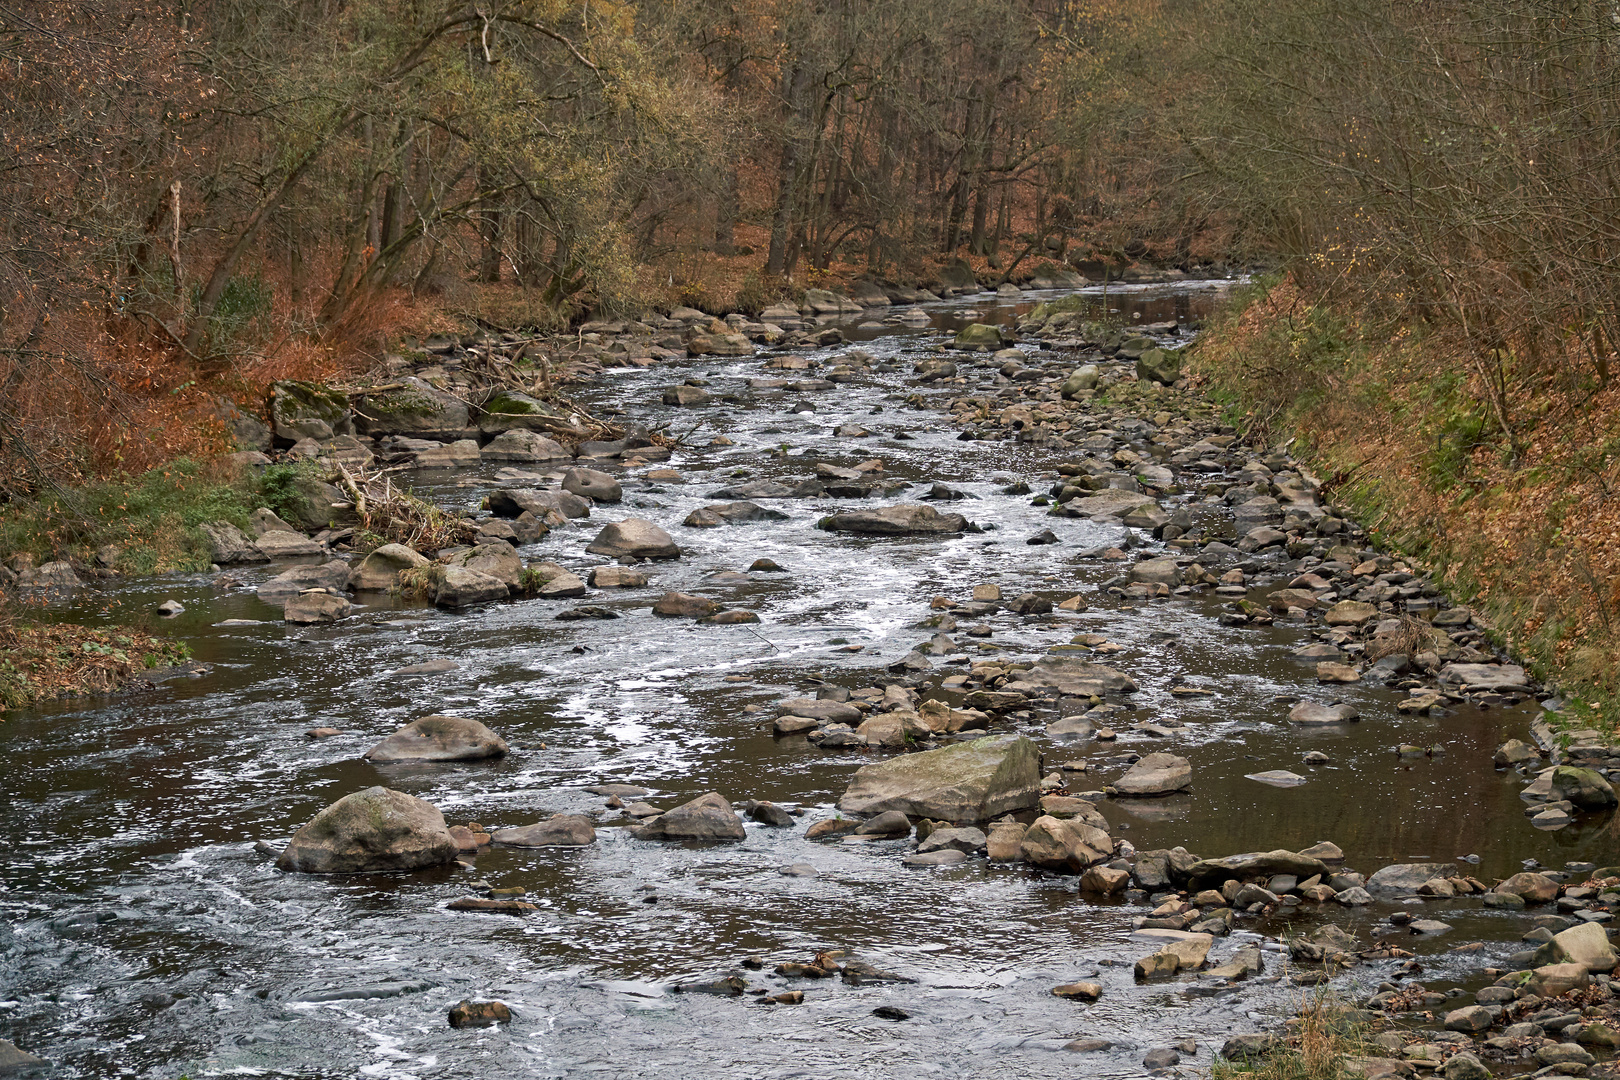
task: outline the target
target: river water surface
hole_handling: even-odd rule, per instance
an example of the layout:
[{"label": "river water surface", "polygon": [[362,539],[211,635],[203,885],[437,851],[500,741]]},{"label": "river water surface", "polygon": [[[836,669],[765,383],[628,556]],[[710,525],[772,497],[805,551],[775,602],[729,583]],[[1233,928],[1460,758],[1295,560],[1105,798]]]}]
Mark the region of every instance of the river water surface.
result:
[{"label": "river water surface", "polygon": [[[1099,604],[1095,589],[1119,568],[1080,553],[1124,539],[1121,526],[1052,517],[1003,487],[1051,474],[1059,452],[1006,442],[962,442],[939,412],[908,407],[910,355],[938,337],[891,326],[848,331],[903,370],[809,395],[746,389],[765,358],[697,359],[609,372],[581,400],[651,424],[666,420],[661,388],[694,375],[744,403],[693,411],[706,422],[671,461],[685,483],[626,482],[625,503],[555,531],[522,554],[582,569],[601,562],[582,550],[603,522],[638,515],[669,527],[686,557],[650,569],[649,588],[596,594],[621,620],[556,622],[568,602],[520,601],[455,614],[377,597],[335,628],[291,629],[251,589],[281,567],[238,573],[242,587],[189,576],[107,583],[58,612],[90,623],[120,619],[174,597],[188,610],[167,626],[209,670],[138,695],[60,703],[0,722],[0,1036],[51,1060],[59,1077],[219,1075],[410,1078],[494,1076],[838,1077],[1139,1075],[1144,1051],[1191,1037],[1204,1067],[1228,1035],[1279,1022],[1304,991],[1271,977],[1210,994],[1195,979],[1137,987],[1130,962],[1154,949],[1129,934],[1144,906],[1083,900],[1073,879],[975,860],[942,869],[904,870],[905,841],[822,843],[750,823],[746,841],[706,849],[641,842],[610,826],[582,850],[489,849],[475,864],[401,876],[328,878],[277,873],[261,855],[334,799],[379,782],[433,801],[451,822],[510,828],[561,810],[613,817],[585,786],[618,781],[643,785],[662,809],[709,791],[805,808],[804,824],[828,816],[855,768],[874,757],[772,737],[768,704],[830,682],[856,689],[894,681],[885,669],[935,632],[918,627],[935,595],[964,599],[979,582],[1053,597],[1089,593],[1089,612],[991,616],[997,654],[1029,659],[1081,632],[1101,632],[1124,649],[1109,660],[1142,684],[1129,719],[1179,719],[1174,738],[1054,746],[1038,713],[1015,720],[1057,762],[1089,759],[1084,787],[1100,787],[1124,769],[1109,757],[1172,748],[1194,764],[1193,791],[1169,800],[1101,803],[1117,834],[1142,849],[1180,845],[1204,857],[1334,840],[1353,869],[1479,855],[1478,877],[1515,873],[1524,859],[1616,861],[1604,826],[1540,833],[1525,824],[1516,780],[1490,766],[1496,744],[1523,735],[1536,706],[1459,710],[1438,719],[1397,715],[1399,692],[1364,683],[1342,689],[1365,719],[1336,729],[1294,729],[1277,697],[1315,691],[1314,669],[1288,654],[1310,638],[1302,626],[1224,628],[1215,596],[1179,598],[1124,612]],[[945,484],[978,497],[949,507],[994,530],[945,539],[860,540],[811,528],[837,499],[774,501],[791,520],[695,531],[677,524],[721,486],[744,479],[803,480],[817,460],[848,466],[874,456],[899,480]],[[372,767],[359,755],[402,724],[433,711],[474,717],[507,738],[514,752],[498,764]],[[1434,911],[1457,928],[1441,939],[1400,939],[1439,983],[1516,947],[1523,918],[1461,902]],[[1111,290],[1117,319],[1144,322],[1202,317],[1221,282]],[[841,948],[914,982],[868,986],[785,981],[769,969],[826,948]],[[768,961],[753,985],[807,991],[801,1007],[669,991],[671,983],[724,974],[750,955]],[[1213,956],[1330,918],[1371,942],[1388,906],[1353,912],[1331,906],[1253,924],[1218,942]],[[650,599],[667,590],[698,592],[758,611],[760,625],[708,627],[652,617]],[[444,911],[475,879],[524,888],[543,910],[525,918]],[[494,485],[492,468],[417,475],[414,483],[446,506],[474,505]],[[1031,299],[983,297],[929,306],[934,328],[1015,316]],[[516,1013],[511,1028],[451,1031],[444,1012],[465,997],[500,997]],[[1095,975],[1105,994],[1091,1006],[1052,997],[1051,986]],[[1394,964],[1366,964],[1341,981],[1351,997],[1392,973]],[[1305,772],[1308,784],[1284,790],[1243,779],[1266,768]],[[390,673],[438,657],[461,666],[426,678]],[[766,556],[789,572],[715,581]],[[1079,1055],[1060,1048],[1077,1037],[1110,1039],[1109,1051]],[[1199,699],[1171,696],[1177,678],[1215,692]],[[1400,742],[1436,747],[1434,757],[1397,759]],[[1446,951],[1472,939],[1488,943],[1465,963]],[[834,437],[841,423],[864,424],[871,438]],[[819,876],[785,877],[778,868],[803,861]],[[319,725],[345,734],[313,742],[303,733]],[[872,1015],[885,1004],[907,1011],[904,1022]],[[1314,749],[1333,760],[1310,769],[1300,759]],[[1024,544],[1048,527],[1060,545]]]}]

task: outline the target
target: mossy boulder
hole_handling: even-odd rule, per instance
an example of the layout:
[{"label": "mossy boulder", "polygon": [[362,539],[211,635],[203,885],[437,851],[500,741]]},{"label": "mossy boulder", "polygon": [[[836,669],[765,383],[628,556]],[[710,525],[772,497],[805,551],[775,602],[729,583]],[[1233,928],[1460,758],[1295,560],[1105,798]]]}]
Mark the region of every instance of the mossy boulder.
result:
[{"label": "mossy boulder", "polygon": [[1179,351],[1152,348],[1143,352],[1137,360],[1136,371],[1139,380],[1148,381],[1170,386],[1181,377],[1181,363]]},{"label": "mossy boulder", "polygon": [[375,394],[369,394],[357,399],[355,405],[355,426],[360,433],[376,437],[391,435],[442,440],[456,440],[467,437],[473,430],[468,405],[460,399],[438,390],[423,380],[409,377],[400,387]]},{"label": "mossy boulder", "polygon": [[322,811],[296,832],[276,862],[278,870],[322,874],[366,873],[413,870],[450,863],[459,855],[459,845],[449,832],[441,812],[427,801],[377,785],[342,798]]},{"label": "mossy boulder", "polygon": [[955,348],[965,350],[996,350],[1002,347],[1002,333],[999,327],[987,324],[975,323],[960,329],[953,342]]},{"label": "mossy boulder", "polygon": [[352,435],[355,431],[346,394],[312,382],[288,380],[271,383],[267,397],[267,412],[270,418],[272,437],[275,445],[287,447],[307,438],[323,441],[342,434]]},{"label": "mossy boulder", "polygon": [[1566,799],[1578,809],[1592,811],[1608,809],[1617,805],[1617,797],[1613,788],[1601,773],[1591,769],[1569,766],[1559,766],[1554,771],[1551,783],[1552,799]]},{"label": "mossy boulder", "polygon": [[479,430],[485,434],[495,434],[512,430],[553,430],[563,419],[554,408],[542,401],[522,393],[502,390],[494,393],[483,402],[478,420]]},{"label": "mossy boulder", "polygon": [[344,492],[316,476],[304,474],[294,477],[286,486],[280,509],[288,523],[305,532],[314,532],[336,525],[352,525],[358,522],[352,503]]}]

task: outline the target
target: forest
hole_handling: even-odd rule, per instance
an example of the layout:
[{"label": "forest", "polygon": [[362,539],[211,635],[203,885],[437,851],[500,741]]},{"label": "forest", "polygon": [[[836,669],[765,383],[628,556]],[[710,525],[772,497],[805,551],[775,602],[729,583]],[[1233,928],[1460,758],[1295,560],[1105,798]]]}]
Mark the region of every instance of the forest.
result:
[{"label": "forest", "polygon": [[[1528,0],[1473,2],[1110,0],[641,1],[33,0],[0,6],[0,123],[8,158],[0,177],[0,487],[7,496],[153,464],[221,437],[209,409],[222,396],[253,407],[272,377],[325,374],[374,360],[407,329],[447,325],[551,328],[686,303],[712,312],[753,311],[814,285],[864,279],[924,284],[961,258],[990,286],[1063,262],[1097,276],[1138,261],[1190,269],[1218,262],[1282,266],[1302,296],[1348,304],[1381,327],[1447,334],[1450,358],[1483,406],[1474,436],[1525,453],[1518,389],[1542,381],[1606,387],[1617,333],[1616,17],[1608,5]],[[1296,400],[1289,380],[1264,380],[1277,393]]]}]

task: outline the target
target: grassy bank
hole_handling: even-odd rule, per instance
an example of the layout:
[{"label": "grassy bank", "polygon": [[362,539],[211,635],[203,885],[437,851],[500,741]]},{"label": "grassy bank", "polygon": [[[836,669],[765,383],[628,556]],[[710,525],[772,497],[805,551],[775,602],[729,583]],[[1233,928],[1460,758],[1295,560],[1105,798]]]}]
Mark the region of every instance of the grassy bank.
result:
[{"label": "grassy bank", "polygon": [[237,471],[226,458],[204,464],[183,457],[136,476],[98,482],[81,487],[48,491],[34,498],[16,499],[0,505],[0,557],[26,556],[36,564],[61,558],[82,567],[98,567],[129,575],[206,570],[210,564],[210,546],[198,524],[222,520],[244,528],[252,511],[262,505],[281,512],[296,495],[289,484],[307,467],[277,464],[254,476]]},{"label": "grassy bank", "polygon": [[[298,467],[274,466],[257,476],[240,474],[223,461],[203,465],[185,458],[139,475],[51,492],[32,499],[15,499],[0,506],[0,554],[13,569],[54,560],[69,560],[83,576],[107,572],[128,575],[207,570],[211,560],[210,544],[197,525],[222,520],[244,527],[252,510],[261,506],[280,509],[293,495],[290,482],[302,473]],[[0,587],[0,713],[55,698],[114,692],[144,670],[175,665],[189,657],[187,646],[132,627],[100,628],[33,620],[26,600]]]},{"label": "grassy bank", "polygon": [[1574,716],[1612,728],[1620,714],[1620,546],[1620,420],[1620,389],[1581,375],[1576,365],[1523,360],[1502,349],[1481,357],[1456,335],[1411,322],[1386,323],[1365,312],[1317,301],[1282,279],[1263,281],[1236,298],[1189,351],[1189,367],[1254,445],[1274,445],[1293,438],[1294,451],[1312,464],[1325,485],[1325,499],[1349,508],[1379,542],[1425,564],[1459,601],[1468,603],[1494,627],[1494,635],[1574,701]]}]

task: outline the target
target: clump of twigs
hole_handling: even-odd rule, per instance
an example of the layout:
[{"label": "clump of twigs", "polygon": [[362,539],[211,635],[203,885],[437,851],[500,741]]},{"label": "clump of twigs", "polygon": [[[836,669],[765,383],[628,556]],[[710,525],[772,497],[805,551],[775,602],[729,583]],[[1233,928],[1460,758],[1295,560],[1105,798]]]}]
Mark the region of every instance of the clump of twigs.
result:
[{"label": "clump of twigs", "polygon": [[399,543],[418,551],[433,551],[447,547],[475,542],[478,530],[472,521],[438,507],[402,488],[395,488],[388,470],[370,472],[360,469],[353,473],[342,463],[338,463],[341,484],[354,502],[361,530],[383,543]]}]

